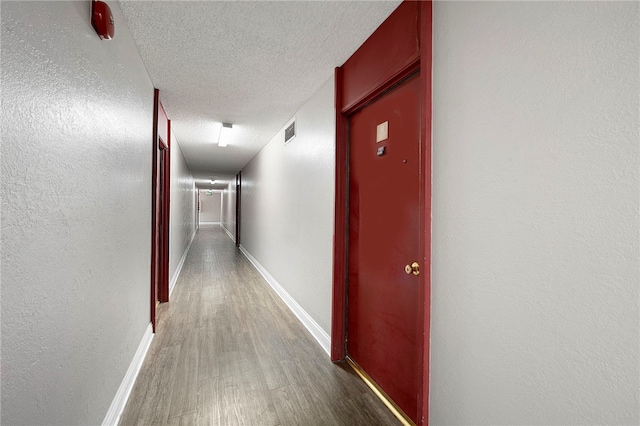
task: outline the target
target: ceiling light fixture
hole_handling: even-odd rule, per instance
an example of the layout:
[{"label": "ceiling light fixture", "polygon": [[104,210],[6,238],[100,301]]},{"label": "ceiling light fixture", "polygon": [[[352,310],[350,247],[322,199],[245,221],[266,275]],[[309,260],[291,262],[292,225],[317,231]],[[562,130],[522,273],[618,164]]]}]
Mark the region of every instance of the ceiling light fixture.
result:
[{"label": "ceiling light fixture", "polygon": [[211,185],[216,184],[216,180],[210,180],[210,184],[213,184]]},{"label": "ceiling light fixture", "polygon": [[218,145],[220,147],[225,147],[228,145],[229,139],[230,138],[233,126],[231,123],[222,123],[222,124],[219,136]]}]

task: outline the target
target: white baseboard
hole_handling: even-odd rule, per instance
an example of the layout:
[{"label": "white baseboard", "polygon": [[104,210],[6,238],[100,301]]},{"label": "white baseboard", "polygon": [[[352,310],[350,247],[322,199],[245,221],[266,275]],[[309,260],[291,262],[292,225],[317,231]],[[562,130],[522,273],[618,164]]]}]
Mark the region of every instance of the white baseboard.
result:
[{"label": "white baseboard", "polygon": [[189,251],[195,237],[196,233],[194,232],[191,237],[188,245],[184,252],[178,265],[174,273],[170,282],[169,295],[172,293],[180,273],[185,261],[187,255]]},{"label": "white baseboard", "polygon": [[330,337],[315,321],[288,293],[250,253],[240,244],[240,250],[254,266],[260,272],[267,282],[307,329],[317,341],[325,352],[330,356],[331,344]]},{"label": "white baseboard", "polygon": [[199,222],[199,225],[219,225],[222,223],[220,222],[201,222],[203,221]]},{"label": "white baseboard", "polygon": [[119,421],[137,377],[153,338],[154,336],[152,326],[150,322],[146,330],[128,369],[118,390],[104,419],[102,425],[105,426],[116,426]]},{"label": "white baseboard", "polygon": [[235,244],[236,240],[232,233],[223,225],[225,224],[221,224],[222,229],[223,229]]}]

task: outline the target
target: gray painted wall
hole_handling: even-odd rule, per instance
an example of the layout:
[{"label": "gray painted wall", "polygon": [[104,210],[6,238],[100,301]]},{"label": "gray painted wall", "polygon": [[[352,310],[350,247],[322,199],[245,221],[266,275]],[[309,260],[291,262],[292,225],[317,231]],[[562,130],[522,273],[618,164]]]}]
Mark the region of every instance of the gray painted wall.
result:
[{"label": "gray painted wall", "polygon": [[[200,198],[201,206],[199,216],[199,220],[200,224],[213,223],[217,223],[221,222],[222,198],[222,192],[215,192],[204,190],[200,190]],[[211,195],[207,195],[208,192]]]},{"label": "gray painted wall", "polygon": [[2,163],[2,303],[1,423],[8,425],[101,424],[149,323],[151,183],[151,157],[153,88],[117,2],[109,2],[118,26],[115,39],[101,42],[90,24],[90,2],[3,2],[1,19]]},{"label": "gray painted wall", "polygon": [[639,166],[639,2],[434,2],[433,227],[431,381],[430,424],[638,424],[640,420]]},{"label": "gray painted wall", "polygon": [[170,257],[169,276],[172,282],[177,278],[176,274],[184,253],[187,249],[196,231],[195,215],[197,190],[195,187],[195,183],[184,157],[178,141],[172,131],[171,140],[171,176],[170,199]]},{"label": "gray painted wall", "polygon": [[236,225],[236,189],[235,180],[227,186],[223,191],[222,196],[222,215],[221,226],[227,230],[227,232],[231,234],[235,241]]},{"label": "gray painted wall", "polygon": [[335,137],[334,82],[332,77],[296,114],[297,137],[288,144],[284,146],[284,127],[256,156],[243,170],[243,180],[241,206],[241,243],[316,322],[329,334],[331,321],[332,251],[333,242]]}]

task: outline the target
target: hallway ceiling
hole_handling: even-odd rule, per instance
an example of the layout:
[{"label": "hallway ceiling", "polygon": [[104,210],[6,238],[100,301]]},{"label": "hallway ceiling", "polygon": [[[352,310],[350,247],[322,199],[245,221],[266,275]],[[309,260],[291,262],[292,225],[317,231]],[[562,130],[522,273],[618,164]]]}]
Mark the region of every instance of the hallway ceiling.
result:
[{"label": "hallway ceiling", "polygon": [[[172,123],[173,131],[199,188],[223,188],[226,184],[210,185],[210,179],[230,181],[332,75],[335,67],[344,63],[401,1],[231,1],[227,2],[199,1],[124,1],[120,4],[154,86],[160,90],[160,98]],[[226,148],[216,146],[221,122],[233,123],[233,137]]]}]

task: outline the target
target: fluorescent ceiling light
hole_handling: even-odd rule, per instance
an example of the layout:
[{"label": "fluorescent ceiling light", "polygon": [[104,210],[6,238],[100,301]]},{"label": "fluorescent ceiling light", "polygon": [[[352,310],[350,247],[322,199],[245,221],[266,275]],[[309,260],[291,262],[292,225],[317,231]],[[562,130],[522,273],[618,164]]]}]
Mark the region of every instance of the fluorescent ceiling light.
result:
[{"label": "fluorescent ceiling light", "polygon": [[228,144],[231,134],[233,125],[230,123],[222,123],[222,126],[220,132],[218,144],[219,147],[226,147]]},{"label": "fluorescent ceiling light", "polygon": [[216,184],[216,180],[210,180],[210,184]]}]

